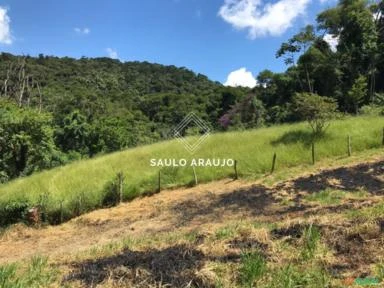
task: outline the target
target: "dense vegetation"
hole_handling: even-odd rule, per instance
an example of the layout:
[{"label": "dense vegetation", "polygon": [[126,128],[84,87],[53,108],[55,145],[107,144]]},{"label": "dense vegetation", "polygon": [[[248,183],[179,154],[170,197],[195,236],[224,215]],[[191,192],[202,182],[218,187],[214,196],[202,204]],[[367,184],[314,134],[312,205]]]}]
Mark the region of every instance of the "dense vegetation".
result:
[{"label": "dense vegetation", "polygon": [[[294,99],[303,99],[307,104],[324,107],[322,97],[330,103],[336,103],[340,112],[357,114],[362,112],[379,114],[383,112],[384,96],[384,5],[382,1],[377,4],[362,0],[341,0],[337,6],[324,11],[317,16],[317,27],[308,26],[281,45],[275,56],[283,58],[289,69],[282,74],[266,70],[258,74],[258,86],[253,89],[225,87],[200,74],[196,74],[186,69],[147,63],[131,62],[122,63],[118,60],[106,58],[89,59],[84,57],[80,59],[62,58],[40,55],[36,57],[11,55],[6,53],[0,54],[0,144],[0,182],[5,181],[82,158],[170,138],[170,130],[181,121],[192,110],[206,121],[212,130],[244,129],[300,120],[317,121],[304,116],[311,111],[297,112],[303,106]],[[324,39],[324,35],[330,35],[339,42],[334,50]],[[187,134],[196,134],[200,131],[188,130]],[[324,111],[319,111],[319,115],[324,116]]]},{"label": "dense vegetation", "polygon": [[[214,83],[201,74],[197,75],[183,68],[138,62],[126,63],[106,58],[94,59],[83,58],[79,60],[44,56],[34,57],[19,57],[3,53],[0,57],[0,83],[3,83],[0,105],[0,129],[8,133],[2,135],[2,145],[0,161],[0,171],[2,181],[29,174],[33,171],[50,167],[82,157],[90,157],[101,152],[105,153],[169,138],[170,129],[176,125],[190,112],[194,111],[214,129],[219,129],[218,118],[245,93],[246,89],[227,88],[218,83]],[[47,149],[37,151],[44,160],[36,162],[31,152],[41,140],[34,136],[45,132]]]}]

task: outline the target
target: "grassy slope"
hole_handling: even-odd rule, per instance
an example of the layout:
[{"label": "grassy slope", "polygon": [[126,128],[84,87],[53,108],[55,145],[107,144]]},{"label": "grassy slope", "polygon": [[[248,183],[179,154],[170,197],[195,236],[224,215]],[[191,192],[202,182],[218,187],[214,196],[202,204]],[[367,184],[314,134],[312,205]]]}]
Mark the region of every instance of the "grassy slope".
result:
[{"label": "grassy slope", "polygon": [[[190,154],[176,141],[170,141],[128,150],[76,163],[41,173],[0,186],[0,208],[11,201],[27,200],[33,203],[37,203],[42,195],[48,195],[48,211],[57,210],[62,200],[66,214],[71,214],[79,195],[83,195],[84,207],[90,210],[100,206],[103,197],[106,184],[113,179],[118,171],[123,171],[125,175],[124,197],[128,199],[147,191],[152,191],[156,190],[158,168],[150,167],[150,158],[192,158]],[[273,153],[277,151],[278,159],[277,169],[281,169],[311,162],[311,156],[310,147],[305,143],[308,138],[309,131],[305,123],[285,125],[242,132],[233,132],[213,135],[205,142],[193,158],[230,158],[238,160],[240,173],[244,176],[257,177],[269,171]],[[384,119],[377,117],[358,117],[335,121],[327,131],[327,137],[318,143],[316,149],[317,158],[321,159],[339,156],[346,156],[347,148],[347,135],[351,135],[353,152],[380,147]],[[168,187],[188,184],[194,176],[191,167],[184,168],[163,168],[163,185]],[[196,170],[199,180],[204,182],[229,176],[233,171],[232,167],[216,168],[198,168]]]},{"label": "grassy slope", "polygon": [[[297,177],[263,189],[257,182],[251,184],[240,181],[222,181],[198,186],[191,189],[176,189],[108,209],[96,211],[62,225],[41,229],[34,229],[17,224],[0,237],[0,255],[14,259],[16,254],[33,255],[43,251],[45,256],[35,256],[29,261],[25,259],[14,264],[0,257],[0,278],[0,287],[120,287],[198,287],[237,288],[260,287],[264,288],[299,287],[323,288],[328,287],[360,287],[355,279],[384,281],[384,251],[382,247],[384,236],[378,224],[383,214],[383,194],[377,194],[377,189],[383,187],[383,157],[377,151],[370,156],[372,150],[349,158],[339,159],[331,163],[332,169],[321,162],[304,172],[297,171]],[[298,197],[293,203],[297,209],[287,209],[288,199]],[[114,239],[106,245],[98,241],[108,235]],[[29,249],[36,246],[36,239],[45,239],[36,249]],[[72,239],[63,245],[59,243],[66,237]],[[115,233],[117,226],[126,233]],[[328,201],[330,196],[336,196],[337,201]],[[350,164],[340,168],[340,162]],[[263,210],[259,205],[264,198]],[[79,246],[88,248],[80,252]],[[114,233],[108,233],[111,228]]]}]

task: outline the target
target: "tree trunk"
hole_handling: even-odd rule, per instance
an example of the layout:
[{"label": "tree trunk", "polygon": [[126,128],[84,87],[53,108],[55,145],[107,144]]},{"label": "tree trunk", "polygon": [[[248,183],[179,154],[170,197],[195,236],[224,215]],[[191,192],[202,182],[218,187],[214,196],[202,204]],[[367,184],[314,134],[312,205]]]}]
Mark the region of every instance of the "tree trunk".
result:
[{"label": "tree trunk", "polygon": [[305,67],[306,76],[307,80],[308,88],[310,93],[313,93],[313,88],[310,81],[309,73],[307,67],[307,65],[304,65]]}]

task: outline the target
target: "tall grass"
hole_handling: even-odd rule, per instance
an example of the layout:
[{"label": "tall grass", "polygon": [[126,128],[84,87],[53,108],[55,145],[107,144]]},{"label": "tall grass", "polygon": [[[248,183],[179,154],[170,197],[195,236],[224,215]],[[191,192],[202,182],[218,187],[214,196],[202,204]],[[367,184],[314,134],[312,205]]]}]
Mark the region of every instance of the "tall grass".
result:
[{"label": "tall grass", "polygon": [[[66,166],[39,173],[26,178],[22,178],[0,186],[0,212],[13,203],[29,203],[33,205],[39,204],[47,209],[47,215],[52,217],[60,215],[66,219],[70,218],[78,213],[82,213],[102,206],[107,187],[120,171],[124,172],[125,180],[123,197],[126,201],[146,192],[156,191],[157,187],[159,167],[150,167],[150,159],[174,158],[179,159],[206,158],[234,159],[238,160],[238,169],[241,177],[258,177],[270,171],[273,153],[277,152],[277,160],[276,171],[301,164],[311,164],[310,131],[306,123],[300,123],[240,132],[222,133],[211,135],[201,147],[192,157],[178,141],[169,141],[141,147],[94,158],[89,160],[79,161]],[[347,135],[351,135],[353,152],[381,147],[382,131],[384,124],[384,119],[380,117],[355,117],[333,122],[327,131],[326,136],[316,144],[316,158],[321,159],[347,155]],[[193,180],[193,171],[191,167],[168,167],[162,168],[162,187],[168,187],[185,185]],[[233,172],[233,167],[195,167],[199,182],[205,182],[227,177]]]},{"label": "tall grass", "polygon": [[282,288],[280,287],[288,288],[309,287],[314,288],[318,288],[331,287],[331,283],[330,276],[324,268],[319,265],[315,264],[308,265],[303,267],[296,265],[289,264],[272,272],[273,276],[271,283],[267,284],[266,287],[271,288]]},{"label": "tall grass", "polygon": [[317,202],[321,204],[328,205],[335,204],[339,204],[341,200],[345,198],[346,197],[346,193],[345,191],[332,189],[327,188],[327,189],[320,191],[316,193],[310,194],[304,197],[304,199],[310,202]]},{"label": "tall grass", "polygon": [[321,236],[319,229],[311,224],[306,228],[304,229],[303,234],[303,250],[301,251],[301,255],[304,261],[305,260],[309,260],[313,258],[314,256],[320,240]]},{"label": "tall grass", "polygon": [[264,258],[259,252],[256,251],[251,253],[243,253],[242,256],[240,270],[240,278],[242,283],[245,287],[250,288],[254,287],[256,281],[262,278],[267,269],[266,262]]},{"label": "tall grass", "polygon": [[48,258],[36,256],[31,259],[26,268],[22,268],[15,264],[11,264],[0,266],[0,288],[29,288],[48,287],[52,283],[57,280],[58,271],[55,269],[49,266],[47,259]]}]

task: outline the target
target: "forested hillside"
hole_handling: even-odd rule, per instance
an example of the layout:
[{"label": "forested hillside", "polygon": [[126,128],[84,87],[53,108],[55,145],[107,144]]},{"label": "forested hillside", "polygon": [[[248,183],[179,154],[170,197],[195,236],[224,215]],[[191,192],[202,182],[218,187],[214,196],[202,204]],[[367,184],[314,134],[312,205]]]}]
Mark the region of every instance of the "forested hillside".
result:
[{"label": "forested hillside", "polygon": [[36,170],[56,166],[81,157],[90,157],[101,152],[105,153],[169,138],[170,130],[190,112],[194,111],[214,129],[219,129],[217,119],[248,90],[240,88],[227,88],[216,82],[211,81],[205,76],[194,73],[186,69],[147,63],[131,62],[124,63],[107,58],[90,59],[86,58],[78,59],[52,57],[40,55],[36,58],[27,56],[23,57],[2,53],[0,57],[0,80],[2,84],[0,108],[2,154],[0,158],[0,169],[3,180],[29,174]]},{"label": "forested hillside", "polygon": [[[92,59],[88,58],[75,59],[40,55],[36,57],[11,55],[6,53],[0,54],[0,154],[0,182],[66,163],[72,160],[153,142],[168,138],[170,129],[178,124],[188,113],[193,111],[206,121],[212,130],[244,129],[307,119],[314,112],[297,113],[304,101],[316,108],[321,107],[324,102],[337,104],[338,112],[357,114],[361,113],[382,114],[384,102],[384,1],[374,4],[361,0],[341,0],[337,6],[324,11],[317,16],[317,26],[307,26],[285,42],[275,55],[287,64],[286,72],[280,73],[264,70],[257,76],[258,84],[254,89],[225,87],[220,83],[211,81],[205,76],[186,69],[143,62],[123,62],[107,58]],[[200,131],[187,130],[190,135]]]}]

